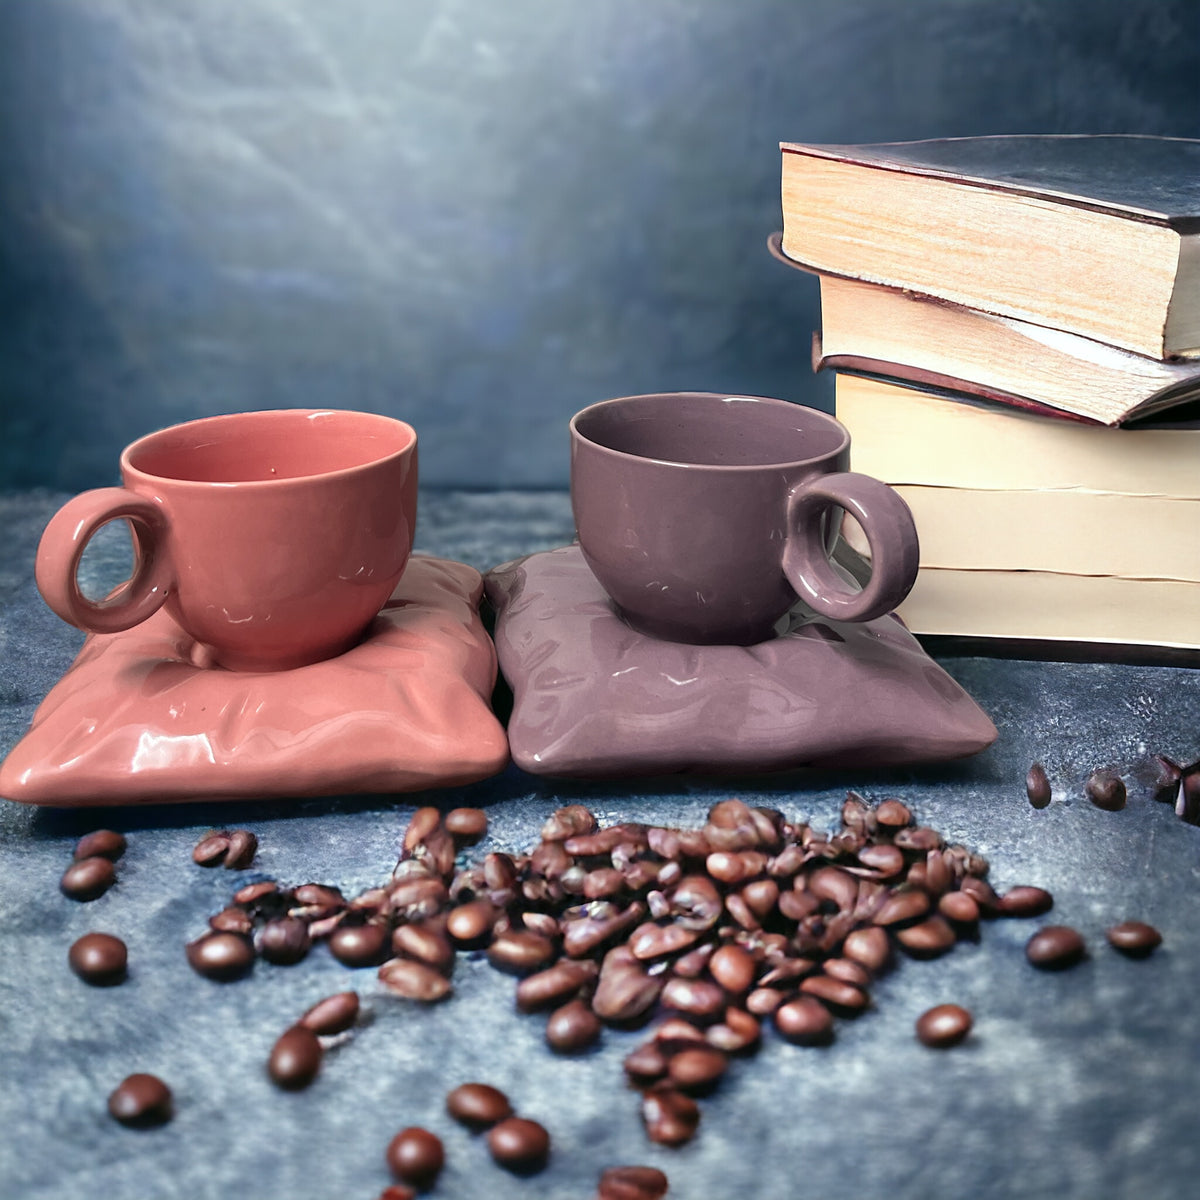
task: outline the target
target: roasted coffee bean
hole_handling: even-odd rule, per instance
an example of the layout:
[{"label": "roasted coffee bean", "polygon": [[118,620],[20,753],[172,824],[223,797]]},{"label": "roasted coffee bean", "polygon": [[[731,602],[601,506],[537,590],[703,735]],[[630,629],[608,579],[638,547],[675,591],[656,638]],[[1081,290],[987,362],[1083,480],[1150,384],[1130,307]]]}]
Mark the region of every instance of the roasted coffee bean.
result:
[{"label": "roasted coffee bean", "polygon": [[743,929],[750,931],[758,931],[761,927],[761,923],[758,918],[746,903],[740,894],[733,893],[725,896],[725,908],[735,923]]},{"label": "roasted coffee bean", "polygon": [[444,827],[460,845],[471,845],[479,841],[486,834],[488,827],[487,813],[477,808],[462,807],[451,810],[445,817]]},{"label": "roasted coffee bean", "polygon": [[352,1027],[357,1019],[360,1008],[360,1002],[357,993],[349,990],[326,997],[306,1011],[297,1024],[320,1036],[333,1036],[343,1032]]},{"label": "roasted coffee bean", "polygon": [[589,900],[606,899],[613,897],[626,889],[626,881],[621,872],[614,868],[598,868],[587,873],[584,878],[582,895]]},{"label": "roasted coffee bean", "polygon": [[1041,915],[1053,908],[1053,897],[1048,891],[1035,887],[1020,885],[1010,889],[999,898],[999,914],[1010,917],[1032,917]]},{"label": "roasted coffee bean", "polygon": [[989,917],[999,915],[999,897],[991,886],[983,879],[972,876],[967,876],[961,880],[959,887],[961,891],[969,895],[976,900],[982,917]]},{"label": "roasted coffee bean", "polygon": [[239,829],[230,832],[228,848],[224,857],[224,868],[232,870],[244,870],[251,865],[257,852],[258,842],[256,835],[246,829]]},{"label": "roasted coffee bean", "polygon": [[833,1019],[828,1008],[812,996],[801,996],[781,1005],[774,1011],[773,1018],[777,1031],[788,1041],[803,1045],[822,1045],[833,1039]]},{"label": "roasted coffee bean", "polygon": [[814,972],[817,967],[816,959],[803,957],[787,957],[780,959],[772,959],[773,965],[761,975],[758,981],[760,986],[773,988],[787,986]]},{"label": "roasted coffee bean", "polygon": [[443,1168],[445,1160],[444,1149],[441,1141],[436,1135],[420,1127],[407,1127],[396,1134],[387,1147],[386,1161],[393,1174],[402,1181],[424,1189],[432,1186]]},{"label": "roasted coffee bean", "polygon": [[323,1053],[317,1034],[305,1025],[297,1025],[288,1030],[278,1038],[273,1047],[268,1060],[268,1073],[277,1086],[287,1090],[300,1090],[310,1085],[320,1069]]},{"label": "roasted coffee bean", "polygon": [[699,978],[703,973],[711,959],[716,948],[712,942],[705,942],[688,951],[675,960],[672,973],[682,978]]},{"label": "roasted coffee bean", "polygon": [[569,957],[576,958],[588,956],[638,924],[646,914],[646,905],[636,900],[622,910],[606,901],[594,901],[586,906],[584,915],[563,921],[563,950]]},{"label": "roasted coffee bean", "polygon": [[377,1200],[417,1200],[418,1193],[412,1188],[405,1184],[390,1184],[381,1191]]},{"label": "roasted coffee bean", "polygon": [[387,927],[381,923],[369,922],[361,925],[340,925],[329,938],[329,950],[337,960],[347,966],[356,968],[377,965],[385,955],[390,941],[390,936]]},{"label": "roasted coffee bean", "polygon": [[728,1054],[739,1053],[758,1044],[761,1034],[759,1023],[750,1013],[742,1009],[731,1006],[726,1010],[722,1021],[705,1029],[705,1040],[711,1045]]},{"label": "roasted coffee bean", "polygon": [[699,1108],[692,1099],[677,1089],[659,1085],[645,1094],[642,1105],[642,1116],[647,1135],[653,1142],[671,1146],[679,1146],[690,1140],[696,1132],[700,1118]]},{"label": "roasted coffee bean", "polygon": [[79,860],[94,857],[99,857],[115,861],[121,858],[127,847],[126,838],[121,834],[112,830],[100,829],[85,835],[78,841],[74,849],[73,858]]},{"label": "roasted coffee bean", "polygon": [[172,1098],[170,1090],[162,1080],[150,1074],[138,1073],[126,1077],[108,1097],[108,1112],[119,1122],[130,1127],[145,1128],[161,1125],[170,1120],[172,1113]]},{"label": "roasted coffee bean", "polygon": [[910,955],[920,958],[930,958],[938,956],[950,950],[956,943],[957,937],[949,923],[941,916],[935,915],[915,925],[906,926],[895,931],[895,937]]},{"label": "roasted coffee bean", "polygon": [[84,935],[73,943],[67,956],[71,970],[85,982],[97,986],[108,986],[119,983],[125,978],[127,967],[127,947],[121,939],[107,933],[93,932]]},{"label": "roasted coffee bean", "polygon": [[978,903],[968,892],[955,891],[944,894],[938,901],[938,913],[955,924],[962,926],[969,926],[977,923],[980,915]]},{"label": "roasted coffee bean", "polygon": [[842,911],[852,910],[857,898],[859,883],[855,877],[838,868],[827,866],[818,868],[808,879],[808,891],[822,900],[832,904]]},{"label": "roasted coffee bean", "polygon": [[217,867],[223,862],[229,849],[230,841],[228,831],[214,831],[201,838],[196,844],[192,852],[192,859],[196,864],[206,867]]},{"label": "roasted coffee bean", "polygon": [[278,885],[273,881],[265,880],[246,885],[236,891],[233,895],[232,899],[235,904],[250,907],[258,906],[267,898],[279,895]]},{"label": "roasted coffee bean", "polygon": [[296,904],[309,911],[309,915],[313,917],[326,916],[346,908],[346,902],[339,889],[313,883],[305,883],[294,890],[293,897]]},{"label": "roasted coffee bean", "polygon": [[739,995],[749,989],[754,982],[756,971],[756,965],[751,954],[741,947],[732,943],[728,943],[715,950],[709,962],[709,971],[715,981],[730,994]]},{"label": "roasted coffee bean", "polygon": [[610,854],[625,841],[629,829],[628,825],[606,827],[590,834],[574,835],[563,842],[563,847],[568,854],[578,857],[589,857]]},{"label": "roasted coffee bean", "polygon": [[785,1000],[785,994],[773,987],[766,986],[753,989],[747,996],[745,1001],[748,1012],[756,1016],[767,1016],[775,1012]]},{"label": "roasted coffee bean", "polygon": [[477,947],[489,939],[497,913],[490,901],[482,898],[457,906],[451,910],[447,919],[447,932],[451,939],[460,946],[467,948]]},{"label": "roasted coffee bean", "polygon": [[901,801],[894,799],[887,799],[880,803],[875,811],[875,819],[878,826],[891,830],[902,828],[910,824],[912,820],[912,815],[909,809]]},{"label": "roasted coffee bean", "polygon": [[229,932],[244,935],[249,935],[253,933],[254,923],[251,917],[243,908],[235,906],[229,906],[209,918],[209,927],[218,932]]},{"label": "roasted coffee bean", "polygon": [[601,1031],[600,1020],[589,1006],[581,1000],[576,999],[553,1011],[547,1021],[545,1036],[548,1045],[556,1052],[566,1054],[578,1053],[592,1046],[599,1038]]},{"label": "roasted coffee bean", "polygon": [[858,862],[878,873],[881,878],[893,878],[903,871],[905,864],[903,852],[891,844],[882,843],[864,846],[857,854]]},{"label": "roasted coffee bean", "polygon": [[669,1187],[668,1177],[661,1171],[652,1166],[612,1166],[602,1172],[597,1187],[596,1200],[661,1200],[667,1194]]},{"label": "roasted coffee bean", "polygon": [[821,902],[819,898],[807,891],[800,891],[791,890],[782,892],[778,901],[778,910],[785,917],[793,921],[799,922],[814,914],[820,907]]},{"label": "roasted coffee bean", "polygon": [[597,965],[589,960],[563,960],[551,967],[526,977],[517,985],[516,994],[517,1007],[524,1012],[532,1012],[560,1005],[575,997],[583,987],[596,979],[598,972]]},{"label": "roasted coffee bean", "polygon": [[700,932],[675,923],[663,925],[648,921],[639,926],[630,936],[628,945],[635,957],[642,961],[649,961],[681,952],[693,946],[700,936]]},{"label": "roasted coffee bean", "polygon": [[721,987],[708,981],[671,978],[663,985],[660,1000],[664,1007],[683,1013],[702,1022],[716,1019],[725,1009],[727,1002],[726,996]]},{"label": "roasted coffee bean", "polygon": [[555,811],[544,824],[541,831],[541,837],[544,842],[562,842],[572,837],[590,834],[598,828],[598,823],[594,815],[582,805],[569,805]]},{"label": "roasted coffee bean", "polygon": [[778,885],[772,878],[755,880],[745,885],[740,892],[741,898],[752,913],[760,920],[766,920],[775,909],[779,898],[780,890]]},{"label": "roasted coffee bean", "polygon": [[1045,770],[1041,763],[1035,761],[1028,770],[1025,783],[1026,793],[1030,804],[1036,809],[1044,809],[1050,804],[1052,796],[1052,790]]},{"label": "roasted coffee bean", "polygon": [[257,948],[262,957],[274,965],[292,965],[302,960],[307,954],[312,944],[308,925],[300,918],[285,916],[268,921],[259,932],[257,939]]},{"label": "roasted coffee bean", "polygon": [[115,869],[111,860],[100,856],[92,856],[74,861],[64,873],[60,882],[60,889],[66,897],[83,902],[92,901],[103,895],[116,880]]},{"label": "roasted coffee bean", "polygon": [[1141,921],[1131,920],[1113,926],[1107,930],[1106,937],[1110,945],[1129,957],[1142,958],[1154,951],[1162,943],[1162,936],[1154,927]]},{"label": "roasted coffee bean", "polygon": [[728,1066],[727,1055],[713,1046],[698,1046],[685,1049],[671,1056],[668,1062],[668,1078],[673,1085],[684,1091],[702,1091],[712,1087],[724,1074]]},{"label": "roasted coffee bean", "polygon": [[1197,764],[1191,764],[1181,778],[1175,802],[1174,814],[1186,823],[1193,825],[1200,825],[1200,771]]},{"label": "roasted coffee bean", "polygon": [[402,848],[406,855],[412,855],[415,850],[443,828],[441,813],[435,806],[422,806],[415,810],[405,830],[402,841]]},{"label": "roasted coffee bean", "polygon": [[640,1083],[651,1083],[665,1076],[668,1066],[667,1054],[656,1042],[650,1041],[642,1044],[627,1055],[623,1062],[624,1070],[633,1081]]},{"label": "roasted coffee bean", "polygon": [[1051,925],[1040,930],[1029,939],[1026,946],[1026,957],[1031,964],[1042,969],[1055,970],[1067,968],[1076,964],[1084,957],[1086,950],[1085,942],[1077,931],[1067,926]]},{"label": "roasted coffee bean", "polygon": [[958,1044],[966,1038],[972,1028],[973,1020],[971,1012],[955,1004],[942,1004],[929,1009],[917,1019],[915,1028],[918,1039],[927,1046],[940,1049],[949,1048]]},{"label": "roasted coffee bean", "polygon": [[939,898],[946,893],[954,881],[954,873],[946,854],[937,849],[928,851],[926,857],[923,887],[931,896]]},{"label": "roasted coffee bean", "polygon": [[498,1089],[486,1084],[471,1082],[457,1086],[446,1097],[446,1107],[449,1115],[464,1125],[477,1130],[487,1128],[512,1115],[512,1107],[506,1095]]},{"label": "roasted coffee bean", "polygon": [[392,912],[408,920],[418,920],[438,912],[448,900],[448,892],[445,884],[441,879],[430,876],[411,876],[393,881],[387,888]]},{"label": "roasted coffee bean", "polygon": [[869,1003],[869,997],[861,988],[827,974],[818,974],[804,978],[800,984],[800,991],[805,994],[814,996],[837,1011],[845,1013],[857,1013],[866,1008]]},{"label": "roasted coffee bean", "polygon": [[404,924],[396,927],[391,933],[391,947],[394,955],[415,959],[443,973],[449,973],[455,961],[455,950],[448,938],[435,929],[422,924]]},{"label": "roasted coffee bean", "polygon": [[595,993],[591,1003],[595,1014],[606,1022],[623,1023],[634,1020],[649,1010],[657,1001],[663,986],[662,978],[650,976],[626,947],[616,947],[606,955],[600,970]]},{"label": "roasted coffee bean", "polygon": [[925,891],[915,890],[897,891],[890,896],[874,914],[873,921],[876,926],[890,927],[913,921],[923,917],[928,913],[931,906],[929,895]]},{"label": "roasted coffee bean", "polygon": [[491,1127],[487,1134],[488,1148],[495,1162],[508,1170],[524,1174],[537,1171],[544,1167],[550,1153],[550,1137],[545,1128],[537,1122],[526,1118],[511,1116]]},{"label": "roasted coffee bean", "polygon": [[937,831],[927,827],[911,827],[897,830],[892,837],[894,845],[907,850],[925,853],[931,850],[940,849],[945,842]]},{"label": "roasted coffee bean", "polygon": [[553,962],[557,953],[554,943],[549,939],[529,930],[513,930],[495,935],[487,951],[488,959],[492,966],[500,970],[520,975],[527,975],[543,969]]},{"label": "roasted coffee bean", "polygon": [[831,958],[822,963],[822,969],[825,975],[852,985],[857,988],[865,990],[871,983],[871,974],[863,965],[849,958]]},{"label": "roasted coffee bean", "polygon": [[439,1001],[449,995],[452,989],[450,983],[444,975],[424,963],[409,959],[393,958],[384,963],[378,970],[378,979],[388,990],[404,998],[427,1003]]},{"label": "roasted coffee bean", "polygon": [[1085,792],[1090,801],[1098,808],[1108,811],[1117,811],[1125,807],[1127,796],[1124,782],[1113,772],[1099,768],[1089,776],[1085,784]]},{"label": "roasted coffee bean", "polygon": [[205,935],[187,945],[186,954],[189,964],[198,973],[214,981],[227,982],[238,979],[248,973],[254,964],[255,952],[250,939],[239,934],[214,932]]}]

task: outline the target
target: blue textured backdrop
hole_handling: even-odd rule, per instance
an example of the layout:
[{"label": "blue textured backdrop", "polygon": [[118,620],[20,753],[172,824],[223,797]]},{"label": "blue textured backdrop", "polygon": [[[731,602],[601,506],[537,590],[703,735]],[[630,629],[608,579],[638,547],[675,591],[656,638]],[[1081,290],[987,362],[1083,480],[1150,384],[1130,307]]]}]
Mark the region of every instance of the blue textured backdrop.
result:
[{"label": "blue textured backdrop", "polygon": [[729,389],[824,403],[825,385],[808,374],[806,345],[816,318],[816,285],[768,260],[763,238],[779,224],[777,140],[863,141],[988,132],[1120,130],[1200,135],[1200,7],[1191,0],[711,0],[340,0],[204,0],[0,0],[0,485],[79,488],[111,480],[120,446],[147,429],[207,413],[257,407],[327,405],[391,411],[418,425],[426,485],[562,486],[567,474],[565,420],[582,405],[615,394],[673,388]]}]

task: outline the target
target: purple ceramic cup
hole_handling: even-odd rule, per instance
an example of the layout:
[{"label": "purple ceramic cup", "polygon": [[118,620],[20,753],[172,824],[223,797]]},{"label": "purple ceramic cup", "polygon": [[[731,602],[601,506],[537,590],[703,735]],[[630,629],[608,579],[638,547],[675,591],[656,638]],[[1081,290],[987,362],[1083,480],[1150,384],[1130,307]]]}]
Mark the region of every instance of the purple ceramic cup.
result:
[{"label": "purple ceramic cup", "polygon": [[[678,642],[752,645],[767,639],[798,598],[822,616],[839,621],[865,621],[886,614],[904,599],[916,579],[919,555],[917,534],[907,505],[890,487],[871,477],[847,471],[850,440],[847,430],[830,415],[778,399],[689,392],[633,396],[605,401],[581,410],[571,421],[571,496],[579,543],[588,565],[630,625],[651,636]],[[873,570],[866,587],[858,591],[833,570],[828,557],[841,509],[858,519],[870,544]]]}]

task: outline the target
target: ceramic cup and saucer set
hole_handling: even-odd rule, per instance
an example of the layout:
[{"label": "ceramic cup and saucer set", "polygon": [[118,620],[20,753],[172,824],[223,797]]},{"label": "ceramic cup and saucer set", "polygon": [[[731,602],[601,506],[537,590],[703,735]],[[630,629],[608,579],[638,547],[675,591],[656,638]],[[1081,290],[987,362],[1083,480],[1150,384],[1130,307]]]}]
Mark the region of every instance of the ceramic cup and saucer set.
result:
[{"label": "ceramic cup and saucer set", "polygon": [[[980,750],[997,736],[990,721],[958,685],[930,660],[891,613],[915,581],[919,549],[910,513],[887,485],[849,470],[849,435],[833,417],[782,400],[677,392],[604,401],[579,412],[571,422],[571,487],[578,542],[495,568],[484,578],[462,563],[411,554],[417,507],[417,437],[410,425],[387,417],[347,411],[287,410],[215,416],[152,433],[121,454],[122,486],[87,492],[68,502],[47,525],[36,559],[37,585],[53,611],[90,635],[73,666],[37,709],[29,732],[0,767],[0,796],[32,803],[74,805],[418,790],[485,779],[513,760],[532,773],[569,776],[652,775],[685,770],[723,773],[837,764],[874,765],[959,757]],[[136,548],[133,577],[105,599],[88,599],[77,581],[82,552],[103,524],[126,519]],[[861,589],[831,562],[841,510],[854,515],[872,547],[872,573]],[[515,699],[507,736],[489,707],[498,664]],[[484,590],[495,612],[495,646],[478,615]]]}]

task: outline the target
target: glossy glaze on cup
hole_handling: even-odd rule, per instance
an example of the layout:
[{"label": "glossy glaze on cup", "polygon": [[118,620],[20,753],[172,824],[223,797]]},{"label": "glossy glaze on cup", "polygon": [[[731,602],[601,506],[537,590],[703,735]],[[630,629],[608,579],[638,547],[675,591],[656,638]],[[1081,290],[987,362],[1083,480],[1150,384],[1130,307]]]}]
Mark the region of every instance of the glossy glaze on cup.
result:
[{"label": "glossy glaze on cup", "polygon": [[[651,636],[692,643],[754,644],[766,640],[798,596],[819,614],[841,621],[864,621],[890,612],[911,589],[918,563],[917,536],[907,507],[894,491],[870,477],[848,472],[850,435],[832,416],[782,400],[703,393],[633,395],[584,408],[571,422],[571,494],[580,547],[592,571],[630,624]],[[853,512],[871,541],[873,576],[861,593],[850,588],[829,566],[827,555],[834,504]]]},{"label": "glossy glaze on cup", "polygon": [[[109,633],[134,627],[164,604],[176,623],[199,643],[208,662],[243,671],[289,669],[335,656],[355,643],[395,589],[411,551],[416,515],[417,460],[415,431],[405,423],[374,414],[325,410],[274,410],[208,418],[152,433],[129,446],[121,456],[122,488],[99,489],[74,498],[49,522],[37,554],[37,583],[46,601],[60,617],[90,632]],[[134,531],[138,559],[133,578],[115,596],[95,604],[80,594],[75,572],[88,540],[102,524],[124,516]]]}]

